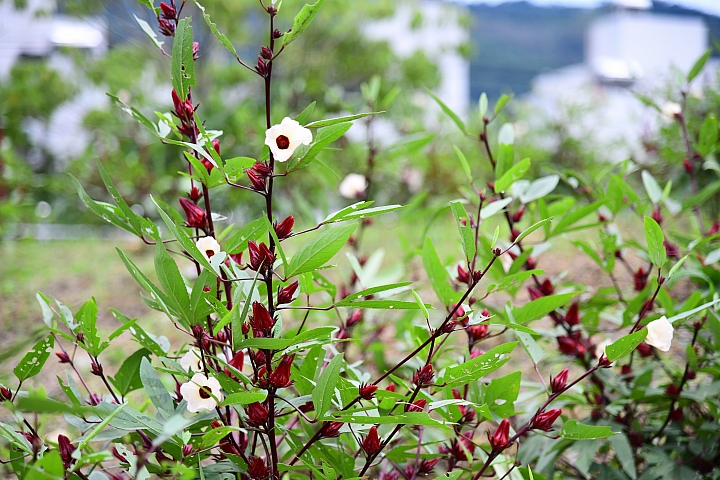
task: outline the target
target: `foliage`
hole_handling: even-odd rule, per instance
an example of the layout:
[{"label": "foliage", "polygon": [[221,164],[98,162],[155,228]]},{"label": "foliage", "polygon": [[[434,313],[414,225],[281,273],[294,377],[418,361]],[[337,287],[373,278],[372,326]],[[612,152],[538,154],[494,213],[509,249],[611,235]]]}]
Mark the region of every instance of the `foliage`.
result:
[{"label": "foliage", "polygon": [[[81,200],[93,214],[139,238],[154,251],[154,275],[137,266],[132,254],[117,250],[130,275],[144,291],[143,300],[183,334],[186,343],[179,346],[154,333],[157,325],[112,311],[116,326],[108,332],[98,322],[102,308],[93,297],[74,312],[54,298],[37,293],[46,333],[14,368],[15,382],[0,392],[11,419],[0,425],[4,473],[22,478],[329,478],[504,478],[718,478],[718,444],[720,316],[716,315],[720,222],[710,223],[702,208],[719,179],[706,175],[704,190],[684,192],[630,161],[608,166],[588,179],[582,173],[548,170],[536,178],[530,160],[517,155],[514,126],[501,120],[511,97],[480,98],[478,118],[462,118],[433,96],[452,124],[475,148],[444,146],[464,183],[453,202],[416,199],[407,206],[384,204],[379,162],[389,154],[375,140],[381,111],[394,108],[392,88],[375,76],[360,85],[362,103],[347,116],[316,108],[311,97],[296,106],[276,83],[292,82],[290,75],[274,75],[297,60],[293,49],[311,48],[275,26],[284,23],[312,31],[322,0],[287,15],[288,5],[263,7],[269,39],[255,64],[237,58],[264,98],[262,113],[219,119],[203,98],[203,66],[195,54],[195,26],[171,4],[163,3],[155,21],[172,45],[172,59],[159,71],[173,80],[172,113],[150,116],[117,96],[117,106],[137,122],[147,143],[162,146],[189,188],[177,204],[156,183],[140,194],[133,186],[147,181],[140,166],[121,191],[101,158],[96,172],[107,193],[102,201],[80,180],[75,182]],[[316,221],[292,216],[299,208],[287,190],[310,179],[332,158],[340,169],[349,158],[362,158],[363,176],[346,177],[338,191],[353,203]],[[711,112],[694,124],[684,98],[671,120],[679,125],[686,155],[680,163],[692,186],[718,144],[718,126]],[[380,251],[366,252],[363,241],[376,219],[404,218],[413,232],[387,266]],[[544,272],[552,249],[577,249],[578,259],[567,276]],[[123,335],[140,344],[116,369],[106,360],[109,347]],[[345,136],[352,122],[366,126],[366,145],[344,159]],[[51,357],[71,368],[57,379],[62,394],[51,395],[42,369]],[[132,209],[122,191],[131,191],[157,212],[158,223]],[[221,205],[242,202],[252,221],[229,221]],[[248,131],[240,155],[225,148],[226,132]],[[434,239],[441,218],[456,223],[457,236]],[[61,416],[69,424],[65,433],[49,437]],[[585,283],[573,273],[592,268],[594,281]],[[90,373],[81,371],[86,356]]]}]

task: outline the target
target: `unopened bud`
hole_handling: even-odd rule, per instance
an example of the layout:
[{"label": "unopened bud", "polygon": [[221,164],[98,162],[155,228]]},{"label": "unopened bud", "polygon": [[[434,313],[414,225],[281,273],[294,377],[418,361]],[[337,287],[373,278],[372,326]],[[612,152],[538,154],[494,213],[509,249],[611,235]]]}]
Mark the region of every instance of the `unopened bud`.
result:
[{"label": "unopened bud", "polygon": [[68,354],[64,352],[56,352],[56,356],[58,357],[60,363],[72,363]]},{"label": "unopened bud", "polygon": [[189,444],[185,444],[182,448],[182,453],[184,457],[186,457],[192,455],[194,451],[194,447],[193,446]]},{"label": "unopened bud", "polygon": [[266,60],[271,60],[273,56],[273,54],[271,50],[267,47],[262,45],[261,50],[261,57]]},{"label": "unopened bud", "polygon": [[287,304],[292,302],[295,293],[299,285],[299,281],[296,281],[278,291],[277,300],[277,304]]},{"label": "unopened bud", "polygon": [[359,388],[359,395],[362,399],[369,400],[375,396],[375,392],[378,390],[378,386],[370,384],[361,384]]},{"label": "unopened bud", "polygon": [[276,39],[280,38],[284,35],[279,29],[275,29],[272,33],[273,38]]},{"label": "unopened bud", "polygon": [[563,369],[557,376],[551,379],[551,393],[557,393],[563,390],[567,382],[569,372],[568,369]]},{"label": "unopened bud", "polygon": [[8,401],[12,400],[12,393],[10,389],[4,386],[0,386],[0,401]]},{"label": "unopened bud", "polygon": [[175,8],[169,5],[165,2],[161,2],[160,4],[160,8],[162,15],[163,18],[167,20],[175,20],[177,15],[177,12]]}]

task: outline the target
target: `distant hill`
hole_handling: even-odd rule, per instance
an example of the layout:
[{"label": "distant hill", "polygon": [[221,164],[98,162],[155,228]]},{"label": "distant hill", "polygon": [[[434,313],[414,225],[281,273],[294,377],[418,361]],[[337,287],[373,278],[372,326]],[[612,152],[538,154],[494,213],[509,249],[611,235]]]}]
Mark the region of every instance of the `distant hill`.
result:
[{"label": "distant hill", "polygon": [[[524,1],[496,5],[476,4],[470,6],[472,17],[471,35],[472,43],[472,53],[470,69],[470,93],[472,99],[477,99],[482,92],[487,92],[492,99],[503,93],[521,94],[529,91],[532,79],[542,72],[582,62],[584,58],[585,32],[588,25],[593,19],[610,11],[609,7],[594,9],[537,6]],[[720,18],[700,12],[660,2],[654,1],[652,11],[658,13],[702,17],[708,26],[711,46],[714,41],[720,41]]]}]

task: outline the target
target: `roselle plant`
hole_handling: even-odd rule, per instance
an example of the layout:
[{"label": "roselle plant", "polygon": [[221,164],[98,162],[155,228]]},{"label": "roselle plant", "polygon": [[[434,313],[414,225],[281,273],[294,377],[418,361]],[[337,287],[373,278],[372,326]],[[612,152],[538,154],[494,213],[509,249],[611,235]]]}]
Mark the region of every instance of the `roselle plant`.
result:
[{"label": "roselle plant", "polygon": [[[718,144],[718,123],[710,112],[698,132],[689,130],[684,101],[670,119],[680,125],[687,153],[679,166],[689,178],[690,192],[676,191],[630,161],[610,166],[590,180],[581,173],[554,173],[526,181],[532,160],[515,158],[513,125],[495,126],[511,97],[500,97],[491,112],[485,94],[479,100],[479,123],[466,122],[435,99],[475,149],[454,147],[459,167],[468,179],[461,198],[444,203],[435,213],[454,218],[460,239],[439,248],[414,224],[417,253],[427,281],[382,283],[379,262],[368,255],[360,236],[370,234],[373,217],[403,210],[400,205],[374,206],[374,169],[383,152],[372,135],[380,81],[362,87],[369,112],[312,122],[313,104],[293,118],[273,117],[273,66],[292,54],[293,42],[310,24],[324,0],[301,8],[288,31],[277,27],[286,20],[278,5],[260,3],[267,20],[266,40],[255,62],[245,62],[198,3],[208,27],[237,60],[264,83],[266,134],[257,158],[222,158],[222,131],[204,123],[201,99],[193,98],[195,60],[200,50],[181,3],[143,1],[157,17],[157,26],[144,28],[162,54],[171,58],[173,112],[159,114],[157,124],[129,105],[119,105],[165,143],[185,149],[177,167],[191,181],[187,196],[167,203],[157,191],[152,199],[163,222],[162,227],[131,210],[100,163],[98,168],[113,203],[92,200],[78,182],[78,193],[89,210],[141,239],[154,253],[156,281],[139,269],[127,253],[117,250],[129,273],[147,293],[142,299],[185,336],[186,344],[172,345],[149,323],[112,311],[120,326],[108,336],[97,329],[98,307],[93,298],[74,313],[59,301],[38,293],[48,334],[13,369],[18,381],[0,389],[9,420],[0,424],[4,473],[22,478],[246,478],[456,478],[719,478],[720,322],[715,307],[720,222],[711,223],[703,206],[720,185],[703,166]],[[367,160],[344,178],[340,193],[360,200],[314,224],[301,225],[294,216],[276,217],[278,194],[300,169],[315,167],[318,155],[342,137],[355,121],[367,123]],[[259,195],[266,207],[254,220],[237,226],[213,209],[212,199],[229,191],[236,197]],[[67,366],[67,375],[56,377],[65,398],[49,398],[39,376],[49,358]],[[572,264],[567,276],[540,269],[554,249],[590,259]],[[116,367],[103,354],[122,335],[130,335],[141,347]],[[346,244],[351,275],[325,270]],[[573,275],[592,266],[598,281],[586,285]],[[702,70],[706,56],[688,74],[688,84]],[[158,40],[155,31],[173,40],[171,50]],[[80,356],[89,358],[90,371],[84,373]],[[64,433],[49,436],[62,423]]]}]

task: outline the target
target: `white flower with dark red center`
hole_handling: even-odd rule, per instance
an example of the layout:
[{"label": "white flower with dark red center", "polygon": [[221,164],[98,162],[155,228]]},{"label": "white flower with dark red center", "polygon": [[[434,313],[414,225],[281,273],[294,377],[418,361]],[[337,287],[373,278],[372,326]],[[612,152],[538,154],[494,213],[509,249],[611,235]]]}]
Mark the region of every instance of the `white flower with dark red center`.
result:
[{"label": "white flower with dark red center", "polygon": [[648,331],[645,342],[654,347],[666,353],[670,348],[673,337],[674,331],[672,324],[671,324],[664,315],[663,317],[649,323],[646,327]]},{"label": "white flower with dark red center", "polygon": [[205,258],[209,261],[216,254],[220,253],[221,249],[219,244],[214,237],[210,236],[206,236],[199,239],[196,243],[197,247]]},{"label": "white flower with dark red center", "polygon": [[196,372],[200,372],[203,370],[202,366],[202,362],[200,353],[195,349],[190,349],[180,360],[180,365],[187,371]]},{"label": "white flower with dark red center", "polygon": [[266,136],[265,143],[270,149],[275,160],[279,162],[283,162],[287,161],[301,144],[308,145],[312,142],[312,134],[310,130],[302,126],[296,121],[286,116],[280,124],[272,126],[270,129],[266,130]]},{"label": "white flower with dark red center", "polygon": [[202,411],[212,411],[217,407],[218,403],[224,400],[220,384],[213,376],[209,378],[201,373],[196,373],[191,380],[180,387],[180,392],[185,400],[188,401],[187,410],[196,413]]},{"label": "white flower with dark red center", "polygon": [[682,110],[681,106],[677,103],[673,102],[666,102],[661,109],[661,114],[665,121],[672,122],[675,118],[681,114]]},{"label": "white flower with dark red center", "polygon": [[343,197],[351,199],[360,197],[367,188],[368,184],[367,180],[363,175],[354,173],[349,173],[342,181],[339,187],[339,192]]}]

